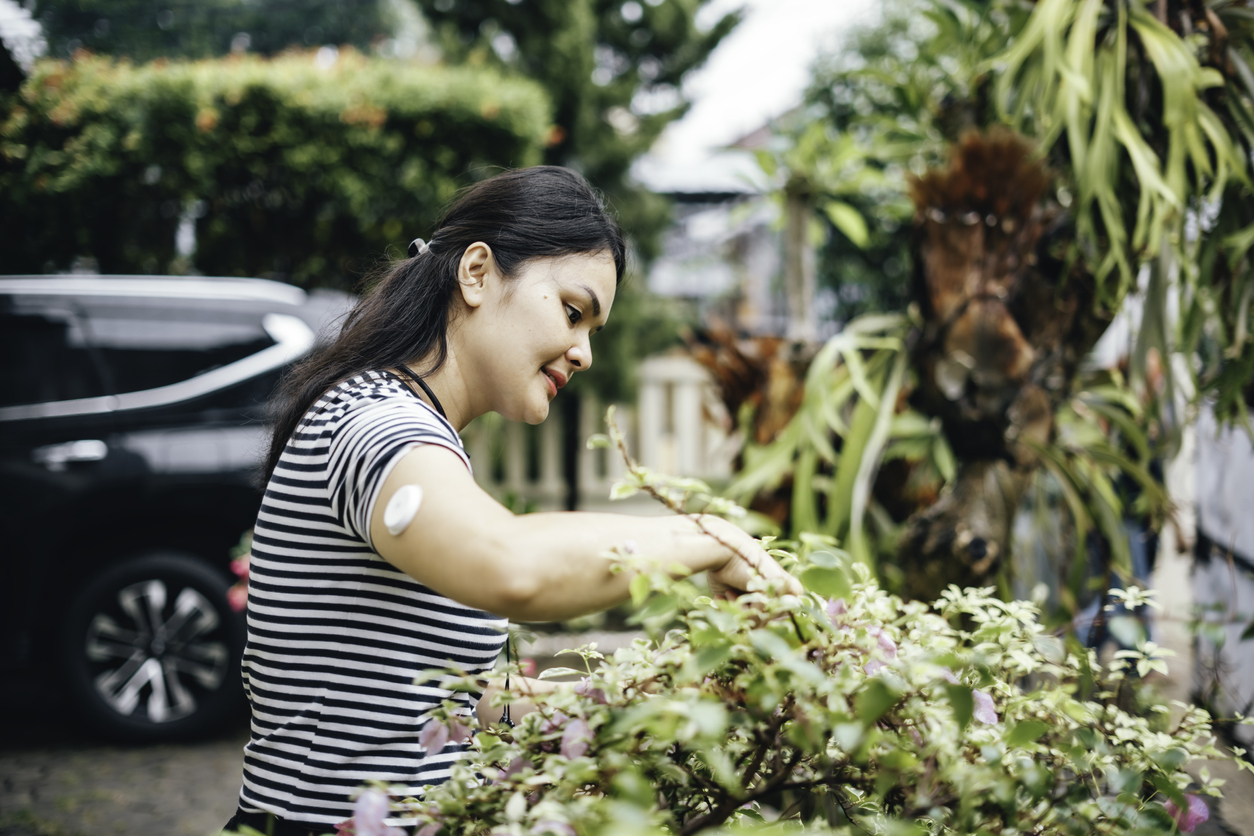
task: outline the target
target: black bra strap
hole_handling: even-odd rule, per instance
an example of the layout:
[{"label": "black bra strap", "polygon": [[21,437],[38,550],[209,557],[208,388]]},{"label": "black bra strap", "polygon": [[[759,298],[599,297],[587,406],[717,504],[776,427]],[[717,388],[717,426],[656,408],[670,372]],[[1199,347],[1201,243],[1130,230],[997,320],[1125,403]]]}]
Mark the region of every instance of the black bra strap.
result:
[{"label": "black bra strap", "polygon": [[[510,688],[509,670],[512,665],[511,652],[511,645],[512,639],[507,624],[506,633],[506,645],[505,649],[507,666],[506,667],[505,690],[508,696]],[[511,705],[507,702],[504,707],[501,722],[511,729],[514,725],[511,715]]]},{"label": "black bra strap", "polygon": [[440,402],[425,381],[404,364],[398,364],[398,368],[408,375],[423,391],[431,401],[433,406],[439,414],[447,420],[447,416]]}]

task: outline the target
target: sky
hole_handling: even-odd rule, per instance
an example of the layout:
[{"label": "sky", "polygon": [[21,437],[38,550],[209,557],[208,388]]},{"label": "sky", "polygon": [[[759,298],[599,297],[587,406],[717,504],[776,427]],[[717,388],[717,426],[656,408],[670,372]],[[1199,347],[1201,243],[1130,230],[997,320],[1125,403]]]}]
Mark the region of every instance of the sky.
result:
[{"label": "sky", "polygon": [[716,49],[704,67],[692,73],[683,88],[694,105],[682,120],[669,126],[652,153],[669,164],[695,163],[708,156],[711,149],[734,141],[798,104],[808,80],[809,67],[821,48],[838,44],[841,34],[862,21],[873,21],[879,12],[879,0],[715,0],[702,11],[703,19],[712,20],[741,6],[748,10],[744,20]]}]

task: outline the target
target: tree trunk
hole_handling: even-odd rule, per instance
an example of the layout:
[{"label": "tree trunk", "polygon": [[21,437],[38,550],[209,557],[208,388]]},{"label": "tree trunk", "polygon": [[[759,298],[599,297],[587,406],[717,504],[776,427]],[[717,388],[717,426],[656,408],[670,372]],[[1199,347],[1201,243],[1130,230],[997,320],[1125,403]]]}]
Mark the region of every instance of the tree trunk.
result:
[{"label": "tree trunk", "polygon": [[934,506],[916,513],[908,522],[898,552],[907,596],[929,599],[948,584],[987,586],[1008,551],[1014,516],[1038,459],[1036,449],[1052,440],[1054,411],[1067,394],[1079,364],[1111,319],[1095,305],[1094,280],[1078,260],[1065,261],[1073,228],[1063,208],[1054,201],[1049,175],[1024,139],[1003,130],[987,134],[970,133],[957,145],[949,168],[930,171],[911,185],[916,208],[915,296],[924,320],[913,349],[918,385],[911,399],[919,410],[939,417],[960,465],[956,480]]}]

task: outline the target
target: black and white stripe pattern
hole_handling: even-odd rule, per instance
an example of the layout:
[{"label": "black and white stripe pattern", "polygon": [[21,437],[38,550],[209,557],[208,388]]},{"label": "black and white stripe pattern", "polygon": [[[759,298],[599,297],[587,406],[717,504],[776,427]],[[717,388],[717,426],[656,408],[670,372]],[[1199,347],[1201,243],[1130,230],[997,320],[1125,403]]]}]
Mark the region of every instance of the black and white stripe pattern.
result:
[{"label": "black and white stripe pattern", "polygon": [[252,735],[246,747],[240,805],[249,812],[271,812],[286,820],[332,825],[352,815],[351,795],[364,781],[376,779],[417,789],[447,780],[450,764],[466,746],[450,743],[437,753],[425,753],[417,742],[428,711],[446,699],[460,700],[470,712],[473,700],[430,683],[414,685],[415,677],[432,669],[455,667],[474,672],[491,670],[504,644],[506,621],[439,595],[398,570],[373,551],[369,538],[370,511],[389,471],[405,451],[422,444],[438,444],[454,451],[470,466],[455,429],[390,372],[369,372],[346,380],[320,398],[301,421],[285,449],[266,490],[255,528],[249,578],[248,637],[242,669],[252,710]]}]

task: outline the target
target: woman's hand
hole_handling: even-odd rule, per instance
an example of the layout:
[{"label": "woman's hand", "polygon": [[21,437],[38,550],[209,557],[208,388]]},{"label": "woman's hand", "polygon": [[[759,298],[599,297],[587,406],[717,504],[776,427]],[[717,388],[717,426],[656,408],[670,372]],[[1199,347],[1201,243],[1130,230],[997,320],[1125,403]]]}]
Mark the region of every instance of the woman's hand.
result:
[{"label": "woman's hand", "polygon": [[728,521],[709,515],[703,515],[697,518],[698,525],[710,535],[717,539],[734,552],[723,565],[708,571],[707,578],[712,598],[733,598],[741,592],[763,590],[769,586],[781,593],[801,595],[805,592],[799,582],[782,568],[761,546],[756,539]]}]

